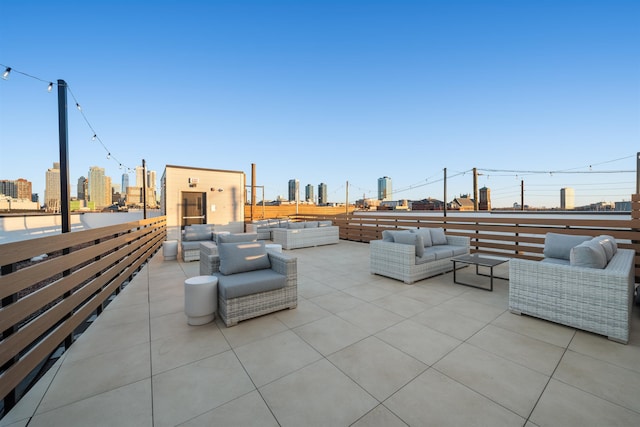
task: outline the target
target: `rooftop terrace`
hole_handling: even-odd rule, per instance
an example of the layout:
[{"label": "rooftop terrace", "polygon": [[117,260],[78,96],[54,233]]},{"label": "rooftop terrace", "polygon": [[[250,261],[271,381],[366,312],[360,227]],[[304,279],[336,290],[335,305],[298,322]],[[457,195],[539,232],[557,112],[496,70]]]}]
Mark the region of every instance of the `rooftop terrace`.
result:
[{"label": "rooftop terrace", "polygon": [[[357,426],[444,425],[537,426],[640,425],[640,313],[634,308],[631,340],[626,346],[602,337],[525,316],[514,315],[507,310],[508,281],[496,279],[494,293],[453,284],[451,273],[407,285],[395,280],[369,274],[369,244],[343,241],[336,245],[287,251],[298,258],[299,300],[298,308],[274,313],[227,328],[219,321],[202,326],[188,326],[183,311],[183,279],[199,274],[198,262],[165,261],[158,252],[38,383],[1,421],[1,426],[117,426],[304,425]],[[471,267],[458,272],[464,280],[482,281]],[[496,274],[505,276],[509,270],[503,265]]]}]

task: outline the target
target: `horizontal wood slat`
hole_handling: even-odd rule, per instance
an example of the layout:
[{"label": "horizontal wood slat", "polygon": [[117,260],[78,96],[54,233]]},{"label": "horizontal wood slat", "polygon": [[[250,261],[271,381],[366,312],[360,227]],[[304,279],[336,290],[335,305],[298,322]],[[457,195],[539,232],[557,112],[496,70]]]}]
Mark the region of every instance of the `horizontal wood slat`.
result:
[{"label": "horizontal wood slat", "polygon": [[[21,242],[0,245],[0,259],[4,267],[0,282],[0,293],[4,305],[0,310],[0,331],[10,332],[0,342],[0,364],[6,367],[0,376],[0,397],[5,397],[13,390],[103,304],[155,253],[160,249],[166,237],[166,217],[162,216],[98,229],[81,231]],[[24,265],[26,260],[44,253],[56,253],[51,257],[32,265]],[[74,248],[71,253],[64,254],[63,249]]]}]

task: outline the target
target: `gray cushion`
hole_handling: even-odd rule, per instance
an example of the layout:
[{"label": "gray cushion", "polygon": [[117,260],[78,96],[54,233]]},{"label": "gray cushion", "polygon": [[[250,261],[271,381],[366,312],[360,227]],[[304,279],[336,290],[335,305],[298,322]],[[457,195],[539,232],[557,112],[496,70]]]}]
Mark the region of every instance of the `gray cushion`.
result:
[{"label": "gray cushion", "polygon": [[570,254],[571,248],[578,245],[583,242],[591,239],[591,236],[579,236],[554,233],[547,233],[545,237],[545,244],[543,252],[544,256],[548,258],[554,258],[570,260]]},{"label": "gray cushion", "polygon": [[189,241],[193,241],[212,240],[212,232],[210,229],[203,227],[186,227],[184,235],[183,240]]},{"label": "gray cushion", "polygon": [[201,241],[187,241],[183,240],[181,243],[182,250],[191,250],[198,249],[199,251],[200,247]]},{"label": "gray cushion", "polygon": [[323,227],[332,226],[333,224],[331,220],[325,220],[323,221],[318,221],[318,227]]},{"label": "gray cushion", "polygon": [[436,253],[429,253],[425,252],[421,257],[416,257],[415,260],[415,264],[418,265],[433,261],[436,259],[435,254]]},{"label": "gray cushion", "polygon": [[221,234],[217,235],[218,243],[226,243],[247,242],[257,241],[257,233],[236,233],[234,234]]},{"label": "gray cushion", "polygon": [[221,298],[230,299],[283,288],[286,284],[286,276],[269,269],[262,269],[239,274],[229,275],[215,274],[218,278],[218,290]]},{"label": "gray cushion", "polygon": [[410,231],[412,232],[421,235],[423,239],[424,247],[428,247],[432,246],[432,243],[431,234],[428,228],[424,228],[426,229],[415,229]]},{"label": "gray cushion", "polygon": [[433,246],[425,249],[425,254],[433,254],[436,260],[439,260],[452,257],[453,255],[453,251],[450,247],[443,245],[436,245],[438,246]]},{"label": "gray cushion", "polygon": [[421,235],[409,232],[404,233],[396,233],[394,237],[395,243],[413,245],[415,246],[415,257],[422,257],[424,253],[424,245],[423,240]]},{"label": "gray cushion", "polygon": [[[410,234],[410,231],[405,229],[400,229],[402,230],[386,230],[386,234],[387,236],[391,236],[392,242],[396,242],[395,237],[396,235],[401,234],[399,235],[406,234]],[[384,238],[385,231],[383,231],[383,236]]]},{"label": "gray cushion", "polygon": [[305,228],[305,223],[303,222],[291,222],[288,224],[288,228],[291,229],[301,229]]},{"label": "gray cushion", "polygon": [[582,243],[574,247],[570,251],[570,265],[580,267],[597,268],[602,269],[606,267],[607,263],[606,254],[604,248],[596,239],[593,239]]},{"label": "gray cushion", "polygon": [[545,258],[540,261],[541,262],[552,264],[565,265],[570,265],[570,261],[568,260],[556,258]]},{"label": "gray cushion", "polygon": [[308,221],[303,224],[305,224],[305,228],[317,228],[318,226],[318,221]]},{"label": "gray cushion", "polygon": [[283,219],[279,220],[279,227],[282,228],[288,228],[288,225],[290,221],[287,219]]},{"label": "gray cushion", "polygon": [[391,231],[389,230],[383,230],[382,235],[382,240],[386,242],[394,242],[393,235]]},{"label": "gray cushion", "polygon": [[450,245],[447,245],[448,249],[449,247],[453,252],[453,256],[463,255],[467,253],[467,247]]},{"label": "gray cushion", "polygon": [[219,243],[218,250],[220,258],[220,265],[219,270],[223,275],[228,275],[262,269],[270,269],[270,263],[264,241],[254,242]]},{"label": "gray cushion", "polygon": [[447,243],[446,235],[445,234],[444,229],[440,227],[441,228],[430,228],[430,230],[432,245],[446,245]]}]

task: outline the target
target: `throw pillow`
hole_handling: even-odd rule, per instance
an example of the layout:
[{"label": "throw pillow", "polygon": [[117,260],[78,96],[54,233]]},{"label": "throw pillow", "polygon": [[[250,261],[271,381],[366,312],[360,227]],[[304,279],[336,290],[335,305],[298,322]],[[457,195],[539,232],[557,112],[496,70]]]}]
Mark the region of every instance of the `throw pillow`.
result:
[{"label": "throw pillow", "polygon": [[544,256],[548,258],[554,258],[570,260],[570,249],[592,238],[589,236],[580,236],[563,234],[553,233],[547,233],[545,237],[545,244],[543,252]]},{"label": "throw pillow", "polygon": [[424,244],[424,247],[431,247],[432,243],[431,234],[428,228],[424,228],[426,229],[415,229],[410,231],[414,233],[422,236]]},{"label": "throw pillow", "polygon": [[593,239],[593,240],[586,241],[574,247],[570,251],[570,264],[573,266],[604,269],[607,264],[605,251],[603,247],[597,240]]},{"label": "throw pillow", "polygon": [[188,241],[192,241],[211,240],[212,236],[212,233],[210,229],[202,227],[195,227],[197,228],[190,227],[186,227],[184,236],[182,240]]},{"label": "throw pillow", "polygon": [[288,226],[289,229],[301,229],[305,228],[305,223],[303,222],[290,222]]},{"label": "throw pillow", "polygon": [[441,228],[430,228],[431,240],[433,245],[443,245],[447,244],[447,241],[445,233],[443,228],[439,227]]},{"label": "throw pillow", "polygon": [[394,240],[392,232],[389,230],[383,230],[382,235],[382,240],[386,242],[394,242]]},{"label": "throw pillow", "polygon": [[614,254],[614,248],[613,243],[610,237],[611,236],[606,236],[602,235],[602,236],[595,237],[594,240],[598,242],[603,248],[605,252],[607,261],[608,262],[611,260]]},{"label": "throw pillow", "polygon": [[218,246],[218,250],[220,261],[220,265],[219,270],[223,275],[227,275],[263,269],[267,269],[271,267],[264,241],[255,242],[246,242],[222,243]]},{"label": "throw pillow", "polygon": [[308,221],[303,224],[305,224],[305,228],[317,228],[318,226],[318,221]]},{"label": "throw pillow", "polygon": [[403,233],[397,233],[394,237],[395,242],[400,244],[415,245],[415,256],[420,257],[424,256],[424,243],[421,235],[414,233],[408,232]]}]

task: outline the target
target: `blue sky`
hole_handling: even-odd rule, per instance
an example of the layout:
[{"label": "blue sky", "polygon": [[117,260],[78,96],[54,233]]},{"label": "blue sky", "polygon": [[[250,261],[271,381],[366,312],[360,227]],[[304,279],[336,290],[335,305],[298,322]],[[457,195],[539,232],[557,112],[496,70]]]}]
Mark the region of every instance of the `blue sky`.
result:
[{"label": "blue sky", "polygon": [[[640,146],[640,2],[615,0],[493,1],[241,1],[67,1],[57,2],[0,0],[0,63],[46,82],[14,72],[0,83],[0,179],[28,178],[43,200],[45,172],[58,157],[57,95],[46,91],[47,81],[66,80],[85,117],[75,109],[73,97],[69,95],[69,140],[72,195],[76,192],[75,181],[93,165],[104,167],[115,183],[120,181],[119,163],[133,168],[143,160],[160,176],[166,164],[244,171],[250,183],[251,164],[256,163],[257,184],[264,186],[267,200],[286,195],[288,179],[297,178],[301,185],[327,183],[330,201],[344,202],[348,180],[350,200],[376,196],[378,177],[391,176],[395,199],[443,198],[443,168],[447,168],[447,199],[473,191],[472,168],[480,169],[479,185],[491,188],[493,206],[504,207],[520,201],[520,183],[524,180],[526,205],[558,207],[560,187],[574,187],[577,204],[626,200],[635,192],[636,153]],[[107,148],[93,141],[91,126]],[[118,160],[106,159],[107,150]]]}]

